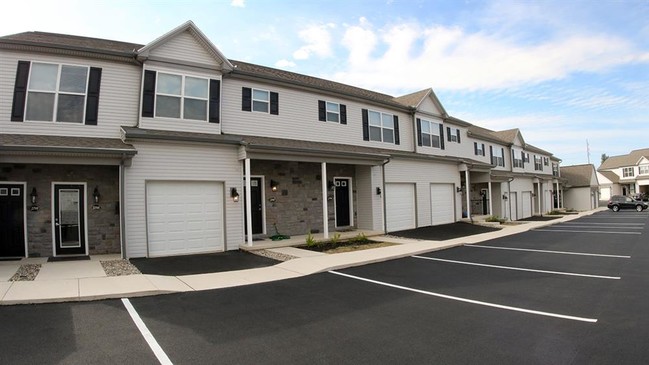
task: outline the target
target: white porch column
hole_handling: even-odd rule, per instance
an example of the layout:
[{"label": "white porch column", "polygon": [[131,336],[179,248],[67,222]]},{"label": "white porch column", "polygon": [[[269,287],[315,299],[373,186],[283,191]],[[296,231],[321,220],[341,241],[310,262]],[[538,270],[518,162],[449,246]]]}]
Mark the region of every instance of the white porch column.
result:
[{"label": "white porch column", "polygon": [[542,208],[541,204],[542,200],[542,192],[543,194],[542,188],[542,184],[540,180],[539,181],[538,183],[537,198],[539,213],[539,215],[542,215]]},{"label": "white porch column", "polygon": [[247,242],[247,246],[253,246],[252,228],[251,199],[251,176],[250,159],[246,158],[244,162],[245,178],[245,204],[246,222]]},{"label": "white porch column", "polygon": [[491,180],[489,180],[488,185],[488,193],[489,215],[493,215],[493,206],[492,202],[493,198],[492,193],[492,189]]},{"label": "white porch column", "polygon": [[321,162],[321,172],[322,194],[323,221],[323,229],[324,239],[329,239],[328,218],[328,200],[327,171],[327,167],[326,162]]},{"label": "white porch column", "polygon": [[556,185],[555,196],[556,198],[557,204],[557,208],[558,210],[561,206],[560,201],[559,188],[559,184],[557,180]]},{"label": "white porch column", "polygon": [[467,209],[467,218],[471,220],[471,213],[470,208],[471,210],[470,199],[470,172],[468,168],[465,172],[465,179],[466,185],[465,189]]}]

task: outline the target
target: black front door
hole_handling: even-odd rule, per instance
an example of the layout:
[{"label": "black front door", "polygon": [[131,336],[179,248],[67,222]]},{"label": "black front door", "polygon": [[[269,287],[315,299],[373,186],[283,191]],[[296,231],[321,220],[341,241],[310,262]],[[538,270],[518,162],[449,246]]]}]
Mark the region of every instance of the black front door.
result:
[{"label": "black front door", "polygon": [[[251,206],[252,228],[252,234],[263,234],[263,221],[262,190],[262,179],[251,177]],[[245,231],[247,235],[247,214],[244,220],[246,222],[245,227]],[[246,190],[244,187],[244,192]]]},{"label": "black front door", "polygon": [[55,184],[54,189],[54,221],[55,251],[56,255],[82,255],[86,254],[85,232],[85,192],[84,185],[72,184]]},{"label": "black front door", "polygon": [[25,228],[24,224],[25,212],[25,207],[24,186],[16,184],[0,184],[0,257],[25,257]]},{"label": "black front door", "polygon": [[344,178],[334,178],[335,191],[336,215],[335,214],[336,227],[344,227],[350,225],[350,179]]}]

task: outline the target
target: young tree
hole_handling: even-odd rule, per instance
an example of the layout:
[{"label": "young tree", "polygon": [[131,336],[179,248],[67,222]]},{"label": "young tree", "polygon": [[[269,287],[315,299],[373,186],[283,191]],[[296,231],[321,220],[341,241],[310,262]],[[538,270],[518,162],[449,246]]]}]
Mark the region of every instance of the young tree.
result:
[{"label": "young tree", "polygon": [[605,153],[604,152],[601,156],[601,163],[602,163],[608,159],[610,157]]}]

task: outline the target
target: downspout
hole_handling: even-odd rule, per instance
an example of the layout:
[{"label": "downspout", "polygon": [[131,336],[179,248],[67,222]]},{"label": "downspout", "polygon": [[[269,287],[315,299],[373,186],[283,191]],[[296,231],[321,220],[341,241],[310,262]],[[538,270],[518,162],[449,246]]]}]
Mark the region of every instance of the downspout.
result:
[{"label": "downspout", "polygon": [[508,199],[509,213],[509,220],[512,221],[513,221],[512,216],[511,195],[511,182],[515,179],[513,178],[509,178],[507,182],[508,184]]},{"label": "downspout", "polygon": [[120,237],[121,255],[122,259],[126,259],[126,248],[125,215],[124,182],[125,181],[124,174],[124,155],[123,155],[119,165],[119,203],[120,225]]},{"label": "downspout", "polygon": [[382,188],[383,194],[382,198],[383,200],[382,204],[383,212],[383,221],[384,233],[387,233],[387,214],[386,195],[386,191],[385,170],[385,165],[390,162],[390,157],[388,157],[388,159],[381,165],[382,175]]}]

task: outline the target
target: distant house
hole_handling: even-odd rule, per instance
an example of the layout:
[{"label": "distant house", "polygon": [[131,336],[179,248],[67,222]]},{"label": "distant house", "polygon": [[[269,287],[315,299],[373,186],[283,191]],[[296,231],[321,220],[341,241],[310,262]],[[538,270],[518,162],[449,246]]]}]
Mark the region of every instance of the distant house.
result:
[{"label": "distant house", "polygon": [[602,199],[607,199],[613,195],[635,195],[640,193],[649,194],[649,148],[632,150],[629,154],[616,156],[612,156],[603,162],[597,170],[602,183]]},{"label": "distant house", "polygon": [[582,210],[588,210],[597,208],[599,199],[599,183],[594,165],[590,164],[582,164],[584,165],[561,166],[561,176],[566,180],[564,194],[564,206],[569,209]]}]

